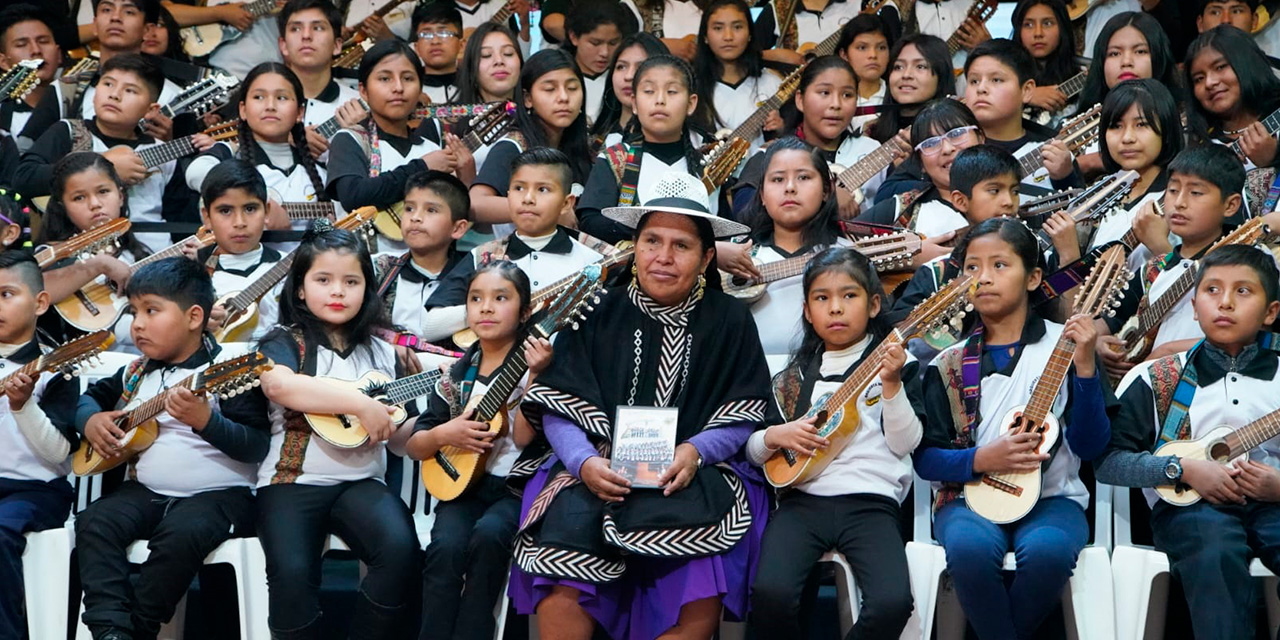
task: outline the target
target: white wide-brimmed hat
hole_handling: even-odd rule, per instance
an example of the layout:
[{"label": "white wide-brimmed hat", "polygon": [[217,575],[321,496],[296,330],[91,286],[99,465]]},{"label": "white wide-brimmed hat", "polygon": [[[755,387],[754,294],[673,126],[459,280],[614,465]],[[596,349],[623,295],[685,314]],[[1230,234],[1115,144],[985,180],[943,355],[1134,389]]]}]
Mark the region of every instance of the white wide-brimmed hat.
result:
[{"label": "white wide-brimmed hat", "polygon": [[657,211],[706,219],[710,222],[713,234],[718,239],[747,234],[750,230],[746,225],[711,214],[706,188],[700,179],[687,173],[673,171],[663,176],[653,187],[653,197],[640,206],[604,208],[602,212],[604,216],[635,230],[644,214]]}]

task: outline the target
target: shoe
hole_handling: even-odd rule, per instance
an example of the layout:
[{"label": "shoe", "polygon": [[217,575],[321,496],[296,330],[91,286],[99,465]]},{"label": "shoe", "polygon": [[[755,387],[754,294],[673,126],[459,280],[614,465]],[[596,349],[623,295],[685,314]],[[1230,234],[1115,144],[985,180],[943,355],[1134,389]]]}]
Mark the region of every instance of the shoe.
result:
[{"label": "shoe", "polygon": [[133,640],[132,636],[129,632],[119,629],[112,628],[96,639],[97,640]]}]

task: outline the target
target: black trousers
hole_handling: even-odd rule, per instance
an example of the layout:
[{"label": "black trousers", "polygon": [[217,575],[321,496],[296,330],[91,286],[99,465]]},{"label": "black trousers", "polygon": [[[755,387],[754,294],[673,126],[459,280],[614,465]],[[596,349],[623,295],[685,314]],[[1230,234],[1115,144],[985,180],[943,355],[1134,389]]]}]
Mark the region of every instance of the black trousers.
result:
[{"label": "black trousers", "polygon": [[[23,615],[24,599],[22,554],[27,546],[24,534],[62,526],[66,521],[74,495],[64,478],[48,482],[13,480],[0,477],[0,586],[0,638],[22,639],[26,637],[27,630]],[[49,571],[58,570],[50,566]]]},{"label": "black trousers", "polygon": [[852,569],[862,597],[859,617],[846,639],[897,638],[905,626],[913,606],[905,547],[899,527],[899,504],[888,497],[865,494],[824,497],[794,491],[783,496],[766,529],[751,595],[751,619],[759,638],[802,638],[799,616],[802,593],[813,566],[822,555],[834,549],[844,555]]},{"label": "black trousers", "polygon": [[[129,481],[107,496],[95,502],[75,519],[76,539],[85,609],[83,620],[97,638],[111,628],[127,630],[136,638],[154,638],[162,624],[171,618],[178,603],[187,592],[205,557],[228,538],[252,535],[254,517],[253,498],[250,488],[242,487],[205,492],[188,498],[171,498],[154,492],[137,482]],[[149,539],[150,556],[141,567],[136,586],[130,589],[130,567],[126,554],[129,544],[142,539]]]},{"label": "black trousers", "polygon": [[330,533],[340,536],[365,565],[368,571],[360,586],[351,625],[350,638],[384,639],[394,635],[419,572],[420,551],[411,515],[402,500],[379,481],[369,479],[330,486],[279,484],[258,489],[258,534],[265,553],[269,593],[269,623],[273,638],[284,640],[321,638],[320,590],[323,544]]},{"label": "black trousers", "polygon": [[423,569],[423,617],[420,640],[438,640],[492,638],[495,630],[494,607],[500,596],[509,569],[512,545],[518,524],[521,501],[506,488],[506,478],[485,475],[467,494],[455,500],[438,504]]}]

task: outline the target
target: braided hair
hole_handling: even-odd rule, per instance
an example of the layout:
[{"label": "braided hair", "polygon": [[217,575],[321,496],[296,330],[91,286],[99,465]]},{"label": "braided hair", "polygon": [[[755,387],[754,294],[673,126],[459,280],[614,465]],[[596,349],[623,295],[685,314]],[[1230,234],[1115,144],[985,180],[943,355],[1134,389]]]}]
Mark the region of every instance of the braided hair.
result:
[{"label": "braided hair", "polygon": [[[63,201],[69,178],[86,171],[95,170],[104,174],[114,183],[121,195],[120,217],[128,218],[128,188],[118,174],[113,164],[97,152],[76,152],[66,155],[54,164],[50,190],[51,196],[34,242],[37,246],[65,241],[80,231],[71,220]],[[153,251],[138,240],[131,230],[119,236],[120,246],[131,254],[135,260],[149,256]]]},{"label": "braided hair", "polygon": [[[684,59],[668,54],[661,54],[646,59],[638,68],[633,79],[633,87],[638,87],[645,74],[651,70],[662,67],[674,69],[682,76],[684,85],[690,95],[694,95],[695,86],[693,69]],[[681,140],[684,146],[684,156],[686,160],[687,171],[695,175],[700,174],[703,167],[703,155],[692,142],[692,135],[696,129],[707,130],[697,125],[706,121],[697,120],[702,108],[700,107],[694,114],[686,118],[682,126]],[[624,140],[634,141],[643,139],[642,126],[637,112],[631,119],[624,134]]]},{"label": "braided hair", "polygon": [[[295,162],[303,167],[309,178],[318,201],[329,201],[324,184],[320,176],[314,159],[311,155],[306,140],[306,128],[300,117],[290,130],[291,148]],[[247,96],[254,82],[260,77],[267,74],[279,75],[290,84],[299,107],[299,116],[304,108],[305,95],[301,82],[293,71],[283,64],[272,62],[264,62],[254,67],[246,76],[242,86],[239,102],[243,108]],[[239,125],[239,157],[255,165],[267,162],[266,158],[259,155],[261,152],[247,118],[242,118]]]}]

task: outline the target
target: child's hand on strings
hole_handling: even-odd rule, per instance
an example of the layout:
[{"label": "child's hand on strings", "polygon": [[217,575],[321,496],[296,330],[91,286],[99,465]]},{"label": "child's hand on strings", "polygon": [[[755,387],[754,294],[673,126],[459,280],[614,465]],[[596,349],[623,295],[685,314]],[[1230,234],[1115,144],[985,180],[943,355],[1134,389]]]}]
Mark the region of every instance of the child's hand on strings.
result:
[{"label": "child's hand on strings", "polygon": [[170,117],[163,114],[158,103],[153,103],[144,117],[145,122],[144,129],[144,133],[159,141],[168,141],[172,140],[173,128],[173,121]]},{"label": "child's hand on strings", "polygon": [[752,280],[760,278],[761,274],[752,259],[753,242],[735,243],[721,241],[716,243],[717,247],[716,258],[718,267],[736,277]]},{"label": "child's hand on strings", "polygon": [[979,44],[992,39],[992,37],[985,24],[985,23],[972,17],[967,17],[957,30],[956,33],[957,41],[967,50],[971,50]]},{"label": "child's hand on strings", "polygon": [[787,449],[811,457],[816,455],[818,449],[824,449],[830,444],[828,440],[818,435],[818,431],[816,426],[817,416],[801,418],[801,419],[767,428],[764,435],[764,445],[771,450]]},{"label": "child's hand on strings", "polygon": [[1045,167],[1049,174],[1051,179],[1060,180],[1066,179],[1074,170],[1073,157],[1065,143],[1060,140],[1054,139],[1042,144],[1041,153]]},{"label": "child's hand on strings", "polygon": [[1025,432],[1015,433],[1010,432],[1001,436],[994,441],[977,449],[973,462],[973,472],[978,473],[995,474],[1011,472],[1028,472],[1037,470],[1045,460],[1049,459],[1049,454],[1036,452],[1042,441],[1041,434]]},{"label": "child's hand on strings", "polygon": [[369,112],[365,108],[361,106],[359,99],[353,97],[339,106],[335,114],[339,125],[346,129],[351,129],[355,128],[362,122],[369,117]]},{"label": "child's hand on strings", "polygon": [[1182,458],[1181,462],[1183,469],[1182,481],[1190,486],[1212,504],[1244,504],[1245,496],[1237,480],[1241,474],[1240,469],[1213,461]]},{"label": "child's hand on strings", "polygon": [[1240,470],[1240,475],[1234,479],[1246,497],[1265,502],[1280,502],[1280,470],[1261,462],[1246,459],[1235,464],[1236,468]]},{"label": "child's hand on strings", "polygon": [[1098,338],[1098,332],[1091,317],[1084,314],[1077,314],[1068,320],[1063,330],[1063,335],[1075,342],[1075,348],[1073,356],[1077,378],[1093,378],[1096,374],[1096,345]]},{"label": "child's hand on strings", "polygon": [[473,419],[476,410],[472,409],[465,412],[460,416],[433,428],[431,432],[435,434],[436,441],[441,447],[449,446],[466,451],[478,453],[483,453],[494,446],[492,441],[497,432],[490,432],[487,424]]},{"label": "child's hand on strings", "polygon": [[1050,86],[1037,86],[1032,91],[1031,97],[1027,104],[1044,110],[1053,113],[1060,111],[1067,105],[1067,96],[1060,91],[1056,85]]},{"label": "child's hand on strings", "polygon": [[101,155],[112,163],[122,181],[129,185],[134,185],[146,179],[149,175],[149,171],[140,158],[133,150],[127,147],[121,146],[110,149]]},{"label": "child's hand on strings", "polygon": [[90,444],[95,452],[102,457],[110,459],[120,455],[125,432],[116,424],[116,420],[126,415],[128,411],[109,411],[94,414],[86,423],[84,431],[85,438]]},{"label": "child's hand on strings", "polygon": [[211,309],[207,326],[207,330],[215,333],[222,328],[228,316],[228,312],[224,306],[220,304],[216,304]]},{"label": "child's hand on strings", "polygon": [[882,398],[895,398],[902,386],[901,372],[907,361],[906,350],[901,342],[885,344],[880,377],[882,384]]},{"label": "child's hand on strings", "polygon": [[1246,157],[1259,167],[1270,166],[1277,156],[1277,149],[1278,143],[1277,139],[1273,134],[1269,134],[1261,122],[1255,122],[1244,129],[1238,139],[1240,146]]},{"label": "child's hand on strings", "polygon": [[1059,256],[1059,265],[1065,265],[1069,264],[1080,258],[1080,251],[1079,238],[1075,221],[1065,210],[1060,210],[1051,215],[1043,224],[1043,228],[1049,235],[1053,245]]},{"label": "child's hand on strings", "polygon": [[1132,222],[1132,229],[1142,244],[1148,247],[1154,255],[1160,256],[1169,253],[1173,248],[1168,238],[1170,230],[1167,220],[1158,212],[1154,201],[1149,201],[1140,207]]},{"label": "child's hand on strings", "polygon": [[921,250],[917,255],[913,257],[913,266],[920,266],[940,256],[946,255],[952,253],[952,247],[948,245],[955,240],[956,234],[954,230],[939,235],[926,238],[922,241]]},{"label": "child's hand on strings", "polygon": [[33,393],[35,384],[35,378],[20,371],[12,376],[5,384],[3,390],[9,401],[9,408],[13,411],[18,411],[22,409]]},{"label": "child's hand on strings", "polygon": [[132,274],[131,268],[116,257],[104,253],[96,255],[89,260],[100,274],[106,277],[115,287],[117,292],[123,292]]},{"label": "child's hand on strings", "polygon": [[185,387],[174,387],[167,392],[165,400],[165,409],[170,416],[198,432],[203,430],[207,425],[212,414],[212,410],[206,398],[202,396],[197,396],[189,389]]},{"label": "child's hand on strings", "polygon": [[525,342],[524,349],[525,356],[531,380],[546,369],[551,364],[553,357],[553,349],[549,340],[530,336]]},{"label": "child's hand on strings", "polygon": [[1126,360],[1125,346],[1124,341],[1113,335],[1103,335],[1098,338],[1096,352],[1101,357],[1103,366],[1110,377],[1117,379],[1122,378],[1135,364]]},{"label": "child's hand on strings", "polygon": [[390,438],[396,425],[391,423],[391,415],[395,412],[396,407],[384,404],[372,398],[366,398],[357,416],[370,438],[370,443],[384,442]]}]

